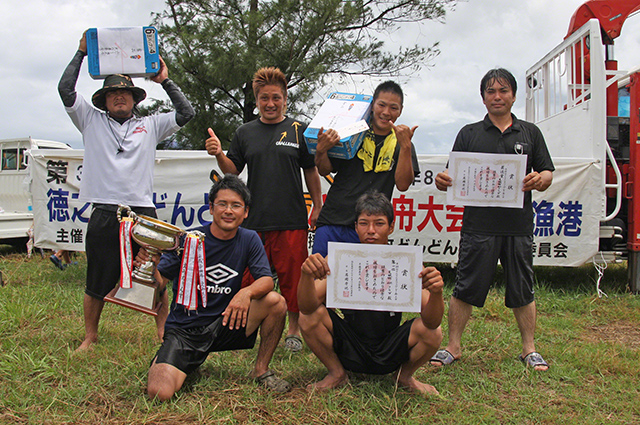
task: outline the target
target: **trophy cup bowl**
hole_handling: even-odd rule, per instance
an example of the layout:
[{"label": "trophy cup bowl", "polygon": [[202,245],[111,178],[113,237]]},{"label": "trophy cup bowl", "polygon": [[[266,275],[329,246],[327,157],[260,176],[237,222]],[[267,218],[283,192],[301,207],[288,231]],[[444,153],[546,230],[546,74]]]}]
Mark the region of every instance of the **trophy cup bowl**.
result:
[{"label": "trophy cup bowl", "polygon": [[175,250],[179,245],[179,238],[184,232],[178,227],[148,216],[139,215],[132,211],[130,207],[120,204],[117,213],[119,222],[123,220],[122,216],[124,212],[134,221],[131,230],[131,236],[133,240],[146,249],[150,257],[144,264],[135,267],[132,273],[132,288],[123,288],[118,285],[105,297],[105,301],[112,302],[151,315],[157,315],[162,305],[159,295],[158,285],[154,277],[155,265],[151,259],[151,256],[157,255],[164,251]]}]

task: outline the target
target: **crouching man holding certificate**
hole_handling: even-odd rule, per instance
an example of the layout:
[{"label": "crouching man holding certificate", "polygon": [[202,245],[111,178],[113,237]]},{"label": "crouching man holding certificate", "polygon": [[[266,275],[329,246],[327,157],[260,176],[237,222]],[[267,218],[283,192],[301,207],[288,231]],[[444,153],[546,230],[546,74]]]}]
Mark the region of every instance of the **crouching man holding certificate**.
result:
[{"label": "crouching man holding certificate", "polygon": [[[300,310],[300,326],[306,343],[328,370],[327,377],[311,385],[309,389],[332,389],[348,383],[347,371],[379,375],[393,373],[398,384],[412,391],[424,394],[439,394],[433,386],[420,382],[413,377],[414,372],[429,360],[438,348],[442,338],[440,325],[444,311],[443,292],[443,281],[439,271],[433,267],[424,267],[417,275],[422,285],[419,317],[408,320],[401,324],[402,312],[371,310],[342,310],[344,318],[340,317],[333,309],[327,307],[327,278],[331,271],[327,259],[319,254],[313,254],[303,263],[301,279],[298,288],[298,299]],[[390,201],[380,192],[368,192],[359,198],[356,207],[356,218],[355,229],[362,244],[387,245],[389,236],[394,230],[394,212]],[[374,292],[379,295],[381,287]]]}]

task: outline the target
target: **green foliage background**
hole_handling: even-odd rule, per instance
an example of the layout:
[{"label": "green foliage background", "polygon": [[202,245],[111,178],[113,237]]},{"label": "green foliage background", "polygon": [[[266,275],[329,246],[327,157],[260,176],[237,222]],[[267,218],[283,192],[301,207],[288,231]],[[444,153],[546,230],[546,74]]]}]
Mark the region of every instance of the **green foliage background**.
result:
[{"label": "green foliage background", "polygon": [[176,145],[183,148],[203,149],[208,127],[212,127],[226,148],[238,126],[256,118],[254,98],[251,85],[252,76],[259,67],[272,66],[280,68],[287,76],[289,88],[288,111],[293,116],[308,116],[316,108],[308,103],[313,96],[330,78],[371,77],[391,77],[415,72],[430,62],[439,52],[437,42],[432,42],[430,47],[412,46],[386,46],[379,35],[397,30],[400,25],[428,20],[444,20],[447,9],[453,8],[457,0],[413,0],[391,1],[334,0],[168,0],[165,11],[155,15],[154,21],[163,39],[163,54],[174,79],[192,103],[197,115],[177,136]]}]

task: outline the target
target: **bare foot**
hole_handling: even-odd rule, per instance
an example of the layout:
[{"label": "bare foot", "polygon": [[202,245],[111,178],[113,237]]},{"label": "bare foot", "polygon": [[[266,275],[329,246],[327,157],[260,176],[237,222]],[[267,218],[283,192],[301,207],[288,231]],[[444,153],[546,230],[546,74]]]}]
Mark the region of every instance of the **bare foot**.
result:
[{"label": "bare foot", "polygon": [[349,382],[348,376],[344,371],[342,375],[336,376],[329,374],[324,378],[322,380],[312,384],[310,384],[306,387],[309,392],[314,390],[321,391],[333,389],[338,388],[345,385]]},{"label": "bare foot", "polygon": [[93,344],[95,344],[97,340],[95,339],[85,339],[81,344],[75,351],[76,353],[83,352],[89,350],[93,348]]},{"label": "bare foot", "polygon": [[408,389],[412,392],[414,392],[426,395],[439,395],[439,393],[434,386],[427,384],[421,382],[412,377],[406,380],[402,379],[398,379],[398,385]]}]

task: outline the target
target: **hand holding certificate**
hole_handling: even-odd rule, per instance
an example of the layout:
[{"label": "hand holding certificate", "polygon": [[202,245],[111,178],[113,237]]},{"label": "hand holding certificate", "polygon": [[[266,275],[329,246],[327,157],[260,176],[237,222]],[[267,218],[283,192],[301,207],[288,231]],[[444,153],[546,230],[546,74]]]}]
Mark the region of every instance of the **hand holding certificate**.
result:
[{"label": "hand holding certificate", "polygon": [[524,200],[523,183],[526,173],[526,155],[492,154],[457,152],[451,152],[449,162],[449,175],[452,179],[452,186],[447,189],[447,204],[452,205],[515,208],[522,208]]},{"label": "hand holding certificate", "polygon": [[405,312],[420,312],[422,288],[422,281],[419,275],[422,269],[422,246],[398,246],[367,244],[350,244],[329,242],[327,262],[332,272],[327,277],[327,286],[326,307],[337,308]]}]

